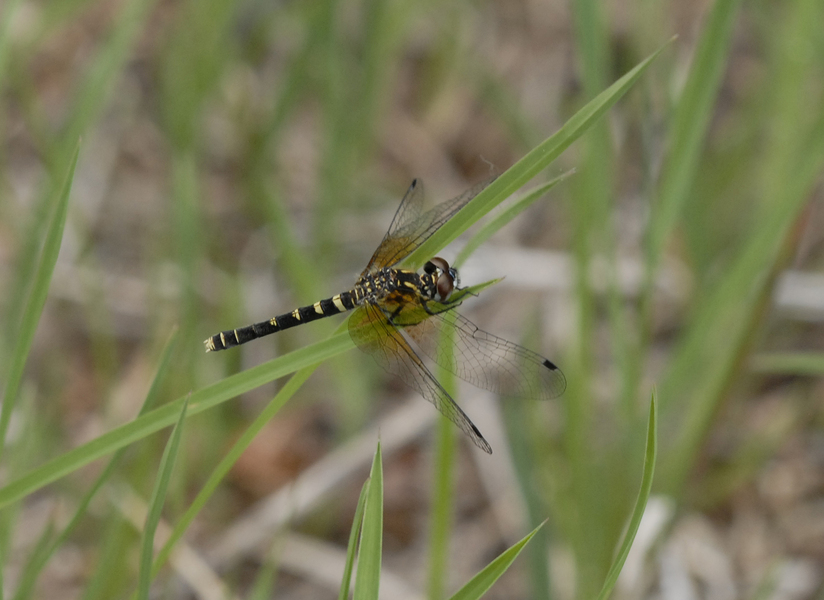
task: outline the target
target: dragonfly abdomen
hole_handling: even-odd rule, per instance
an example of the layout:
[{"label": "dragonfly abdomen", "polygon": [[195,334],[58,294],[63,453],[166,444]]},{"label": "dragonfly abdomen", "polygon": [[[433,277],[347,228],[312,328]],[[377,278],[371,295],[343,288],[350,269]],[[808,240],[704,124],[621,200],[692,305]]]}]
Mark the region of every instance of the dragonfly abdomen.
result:
[{"label": "dragonfly abdomen", "polygon": [[299,325],[338,314],[352,309],[356,306],[357,290],[351,290],[320,301],[312,305],[305,306],[261,322],[237,329],[227,330],[207,338],[204,342],[207,352],[223,350]]}]

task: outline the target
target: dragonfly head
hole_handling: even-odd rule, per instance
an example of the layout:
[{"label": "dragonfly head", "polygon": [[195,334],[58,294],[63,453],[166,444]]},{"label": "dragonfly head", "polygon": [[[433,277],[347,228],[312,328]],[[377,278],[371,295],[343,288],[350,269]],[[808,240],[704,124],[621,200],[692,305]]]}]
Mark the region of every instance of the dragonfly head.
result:
[{"label": "dragonfly head", "polygon": [[446,260],[440,257],[434,257],[424,265],[424,271],[428,274],[433,275],[436,281],[436,287],[437,295],[435,299],[442,302],[446,301],[451,295],[454,289],[459,288],[460,280],[457,269],[450,267]]}]

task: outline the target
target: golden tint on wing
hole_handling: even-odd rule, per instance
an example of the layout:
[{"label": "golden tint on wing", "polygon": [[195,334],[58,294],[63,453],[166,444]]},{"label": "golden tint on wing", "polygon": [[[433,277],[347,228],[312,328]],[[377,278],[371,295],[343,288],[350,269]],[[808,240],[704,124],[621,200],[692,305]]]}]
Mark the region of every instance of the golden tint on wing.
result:
[{"label": "golden tint on wing", "polygon": [[400,234],[405,229],[409,229],[420,217],[422,211],[424,196],[423,182],[419,179],[414,179],[405,194],[383,239],[374,253],[363,273],[368,272],[373,269],[391,266],[390,260],[395,256],[403,254],[406,246],[413,242],[413,238]]},{"label": "golden tint on wing", "polygon": [[385,238],[374,254],[367,266],[361,275],[385,267],[391,267],[400,261],[394,258],[398,256],[404,257],[409,255],[419,244],[413,245],[414,238],[408,237],[394,237],[392,238]]},{"label": "golden tint on wing", "polygon": [[[378,301],[380,307],[385,315],[392,315],[392,323],[397,326],[404,327],[416,324],[430,317],[430,314],[423,308],[422,301],[425,301],[418,292],[395,290],[382,299]],[[432,301],[429,301],[430,304],[436,304]]]},{"label": "golden tint on wing", "polygon": [[495,176],[474,186],[459,196],[436,206],[425,213],[421,213],[424,195],[422,180],[415,179],[407,191],[394,217],[389,229],[372,257],[363,273],[381,268],[394,266],[408,256],[445,223],[492,182]]},{"label": "golden tint on wing", "polygon": [[367,304],[357,309],[349,320],[350,336],[359,348],[372,356],[384,369],[398,377],[436,407],[443,414],[472,439],[473,443],[486,452],[491,454],[491,447],[477,428],[438,382],[414,351],[398,329],[391,325],[377,306]]}]

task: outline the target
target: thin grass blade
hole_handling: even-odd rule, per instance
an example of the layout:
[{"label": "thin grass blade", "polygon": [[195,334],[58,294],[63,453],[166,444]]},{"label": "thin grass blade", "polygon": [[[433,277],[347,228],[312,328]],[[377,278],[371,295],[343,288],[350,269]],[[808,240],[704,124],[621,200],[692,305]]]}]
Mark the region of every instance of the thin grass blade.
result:
[{"label": "thin grass blade", "polygon": [[352,574],[358,547],[358,542],[362,528],[362,522],[371,479],[367,479],[362,488],[352,523],[347,550],[346,561],[339,594],[339,600],[348,600]]},{"label": "thin grass blade", "polygon": [[383,491],[381,447],[379,442],[370,474],[370,481],[365,504],[356,571],[356,578],[354,592],[354,600],[378,600],[381,564],[383,522]]},{"label": "thin grass blade", "polygon": [[776,35],[776,56],[772,71],[776,80],[771,89],[769,140],[765,144],[763,163],[759,165],[761,197],[754,215],[752,230],[716,287],[699,297],[692,320],[676,350],[660,387],[668,422],[678,423],[662,452],[658,481],[668,493],[679,495],[728,385],[740,364],[770,290],[773,272],[781,266],[787,239],[824,167],[824,114],[808,111],[810,97],[796,92],[818,73],[818,55],[813,48],[819,39],[820,3],[813,0],[803,0],[791,6],[782,29],[787,35]]},{"label": "thin grass blade", "polygon": [[651,398],[642,482],[636,504],[620,549],[607,575],[603,588],[598,596],[599,600],[605,600],[612,591],[623,567],[638,530],[651,490],[657,454],[657,401],[654,391]]},{"label": "thin grass blade", "polygon": [[570,177],[576,171],[572,169],[544,184],[539,185],[531,190],[505,210],[485,224],[463,247],[453,262],[453,267],[463,264],[468,257],[483,244],[488,241],[490,237],[520,214],[555,186]]},{"label": "thin grass blade", "polygon": [[[31,493],[93,461],[175,423],[185,398],[179,398],[111,431],[48,462],[0,489],[0,508]],[[348,334],[344,332],[227,378],[217,383],[192,393],[189,402],[188,415],[197,414],[268,382],[289,374],[299,369],[317,364],[352,347],[353,343]]]},{"label": "thin grass blade", "polygon": [[588,103],[575,114],[554,134],[542,142],[496,179],[417,249],[406,261],[412,265],[420,265],[457,237],[545,168],[576,140],[582,136],[596,121],[630,89],[655,59],[671,43],[668,42]]},{"label": "thin grass blade", "polygon": [[662,171],[658,202],[653,213],[649,230],[650,240],[648,250],[652,268],[657,261],[664,242],[672,230],[684,205],[694,180],[702,145],[705,139],[728,55],[735,19],[742,0],[716,0],[710,10],[695,52],[687,80],[673,115],[671,132],[668,137],[669,143],[668,155]]},{"label": "thin grass blade", "polygon": [[6,374],[6,382],[0,414],[0,459],[5,445],[6,436],[13,409],[16,403],[24,368],[29,354],[36,329],[46,301],[51,280],[61,245],[68,208],[68,201],[79,154],[80,144],[78,140],[67,170],[66,176],[61,191],[56,200],[38,263],[34,271],[34,279],[30,295],[24,309],[21,322],[11,355],[11,364]]},{"label": "thin grass blade", "polygon": [[183,536],[185,532],[215,492],[232,467],[264,427],[271,420],[317,368],[317,364],[300,370],[293,376],[242,434],[214,469],[199,493],[191,503],[184,514],[177,522],[169,537],[155,559],[153,573],[156,574],[165,563],[177,543]]},{"label": "thin grass blade", "polygon": [[505,551],[495,559],[451,597],[451,600],[479,600],[505,572],[536,533],[543,527],[544,523],[542,523],[521,540]]},{"label": "thin grass blade", "polygon": [[[452,515],[455,503],[454,490],[454,475],[456,456],[456,429],[450,420],[442,415],[437,421],[436,434],[437,440],[433,468],[433,487],[430,514],[428,565],[428,599],[443,599],[448,577],[448,572],[450,561],[449,542],[452,531]],[[445,368],[445,365],[438,365],[436,376],[447,392],[455,399],[457,390],[456,379],[452,369]],[[440,333],[442,348],[454,348],[454,329],[445,327]],[[454,322],[454,310],[446,318]],[[454,366],[454,356],[449,357],[450,364]]]},{"label": "thin grass blade", "polygon": [[53,520],[50,521],[41,534],[35,547],[31,552],[29,559],[26,563],[16,591],[12,600],[23,600],[34,597],[34,590],[37,579],[37,575],[42,567],[40,566],[45,564],[51,554],[50,549],[53,545],[51,540],[55,530],[55,525]]},{"label": "thin grass blade", "polygon": [[138,600],[148,600],[152,575],[152,561],[155,533],[160,520],[165,499],[174,466],[178,453],[188,406],[188,398],[186,398],[181,409],[178,420],[167,443],[160,463],[158,478],[149,502],[149,508],[143,533],[138,584]]},{"label": "thin grass blade", "polygon": [[[43,553],[33,555],[34,559],[27,565],[21,577],[20,590],[33,590],[39,574],[57,550],[64,544],[86,514],[89,504],[100,489],[111,477],[118,465],[122,456],[126,449],[121,447],[112,457],[107,465],[86,494],[81,500],[72,518],[60,534]],[[177,328],[174,328],[162,353],[157,370],[149,391],[140,410],[140,415],[144,414],[155,404],[159,394],[160,387],[170,366],[170,359],[177,342]],[[15,597],[26,598],[28,594],[19,594]]]}]

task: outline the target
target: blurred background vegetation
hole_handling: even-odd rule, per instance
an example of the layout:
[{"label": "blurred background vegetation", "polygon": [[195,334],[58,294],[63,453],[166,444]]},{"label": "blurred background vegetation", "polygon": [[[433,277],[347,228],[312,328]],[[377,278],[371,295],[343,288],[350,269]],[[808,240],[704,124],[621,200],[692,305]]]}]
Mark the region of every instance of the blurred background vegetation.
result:
[{"label": "blurred background vegetation", "polygon": [[[743,3],[737,0],[671,3],[531,0],[462,2],[198,0],[5,0],[0,7],[0,282],[4,339],[0,352],[4,399],[2,486],[137,416],[173,327],[179,332],[156,396],[161,404],[325,337],[339,324],[332,318],[219,355],[204,355],[201,340],[218,331],[264,319],[348,289],[380,240],[410,179],[424,178],[430,203],[439,202],[508,167],[565,123],[581,106],[677,34],[627,96],[540,177],[577,172],[494,237],[462,271],[465,285],[506,275],[507,279],[462,309],[484,328],[535,348],[563,367],[570,385],[558,404],[472,402],[478,392],[462,388],[461,403],[494,444],[495,456],[478,456],[462,438],[450,470],[448,428],[437,438],[412,432],[406,443],[385,450],[384,592],[390,597],[443,597],[544,518],[548,523],[488,598],[589,598],[599,591],[639,487],[650,395],[655,385],[660,402],[661,452],[645,521],[616,594],[631,597],[820,597],[824,580],[824,461],[822,398],[824,294],[821,177],[824,160],[824,5],[818,0]],[[161,571],[156,592],[164,597],[198,597],[230,589],[234,597],[336,598],[337,564],[377,436],[409,403],[436,412],[356,351],[326,362],[252,442],[186,531],[186,546],[222,581],[199,590],[179,561]],[[130,445],[109,480],[63,537],[58,537],[100,471],[97,462],[2,508],[3,593],[14,598],[126,598],[135,589],[140,505],[150,495],[167,431]],[[276,381],[189,418],[163,516],[174,526],[215,466],[280,387]],[[60,253],[31,353],[14,354],[44,238],[78,140],[82,138]],[[10,364],[26,359],[23,383],[9,398]],[[369,453],[347,452],[365,438]],[[274,503],[281,517],[260,517]]]}]

